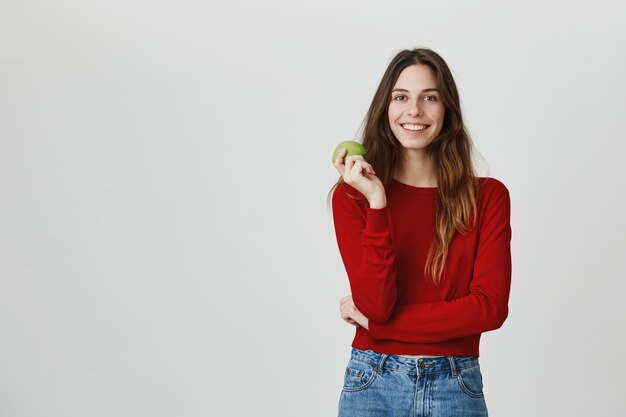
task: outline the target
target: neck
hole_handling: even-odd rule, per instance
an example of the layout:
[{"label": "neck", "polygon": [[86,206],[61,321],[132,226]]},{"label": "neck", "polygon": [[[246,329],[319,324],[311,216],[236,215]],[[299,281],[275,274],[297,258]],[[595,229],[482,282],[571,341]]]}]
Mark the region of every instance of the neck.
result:
[{"label": "neck", "polygon": [[433,160],[423,150],[405,149],[399,162],[394,172],[394,178],[399,181],[406,184],[417,187],[437,187],[437,178]]}]

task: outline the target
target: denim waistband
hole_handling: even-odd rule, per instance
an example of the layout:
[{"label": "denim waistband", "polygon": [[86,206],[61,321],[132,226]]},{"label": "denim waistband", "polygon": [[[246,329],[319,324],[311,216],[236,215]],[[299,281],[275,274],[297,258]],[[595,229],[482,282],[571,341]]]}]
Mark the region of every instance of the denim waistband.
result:
[{"label": "denim waistband", "polygon": [[385,369],[417,374],[432,374],[446,372],[456,376],[459,369],[468,368],[479,364],[478,357],[474,356],[446,356],[423,358],[409,358],[394,354],[385,354],[376,352],[370,349],[364,350],[358,349],[353,347],[351,351],[351,358],[364,362],[369,363],[378,368],[379,373]]}]

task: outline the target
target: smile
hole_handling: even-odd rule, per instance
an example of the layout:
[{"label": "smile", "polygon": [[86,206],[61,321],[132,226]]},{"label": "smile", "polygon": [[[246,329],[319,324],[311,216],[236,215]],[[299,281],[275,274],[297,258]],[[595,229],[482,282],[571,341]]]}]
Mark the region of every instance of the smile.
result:
[{"label": "smile", "polygon": [[431,125],[415,124],[403,124],[401,125],[403,129],[403,130],[411,134],[418,134],[422,132],[427,129]]}]

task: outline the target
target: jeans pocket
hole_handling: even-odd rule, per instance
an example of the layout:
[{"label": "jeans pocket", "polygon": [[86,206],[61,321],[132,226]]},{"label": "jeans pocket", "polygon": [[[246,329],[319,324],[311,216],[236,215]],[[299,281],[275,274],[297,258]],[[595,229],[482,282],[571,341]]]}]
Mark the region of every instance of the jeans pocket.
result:
[{"label": "jeans pocket", "polygon": [[479,364],[477,364],[472,366],[460,369],[458,370],[457,381],[462,391],[467,395],[473,398],[480,398],[484,397],[482,376]]},{"label": "jeans pocket", "polygon": [[377,374],[376,369],[372,364],[356,360],[352,357],[349,361],[345,371],[344,379],[343,390],[352,392],[364,389],[372,384]]}]

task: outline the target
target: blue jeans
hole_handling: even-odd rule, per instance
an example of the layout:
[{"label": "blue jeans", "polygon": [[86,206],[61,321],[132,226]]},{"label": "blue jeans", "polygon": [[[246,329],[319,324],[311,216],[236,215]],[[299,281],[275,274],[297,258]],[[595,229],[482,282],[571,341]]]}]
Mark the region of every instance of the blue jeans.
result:
[{"label": "blue jeans", "polygon": [[370,349],[364,350],[352,348],[351,357],[346,368],[343,387],[339,402],[339,417],[475,417],[487,417],[488,413],[484,397],[482,378],[478,357],[472,356],[444,356],[432,358],[408,358],[397,355],[376,353]]}]

